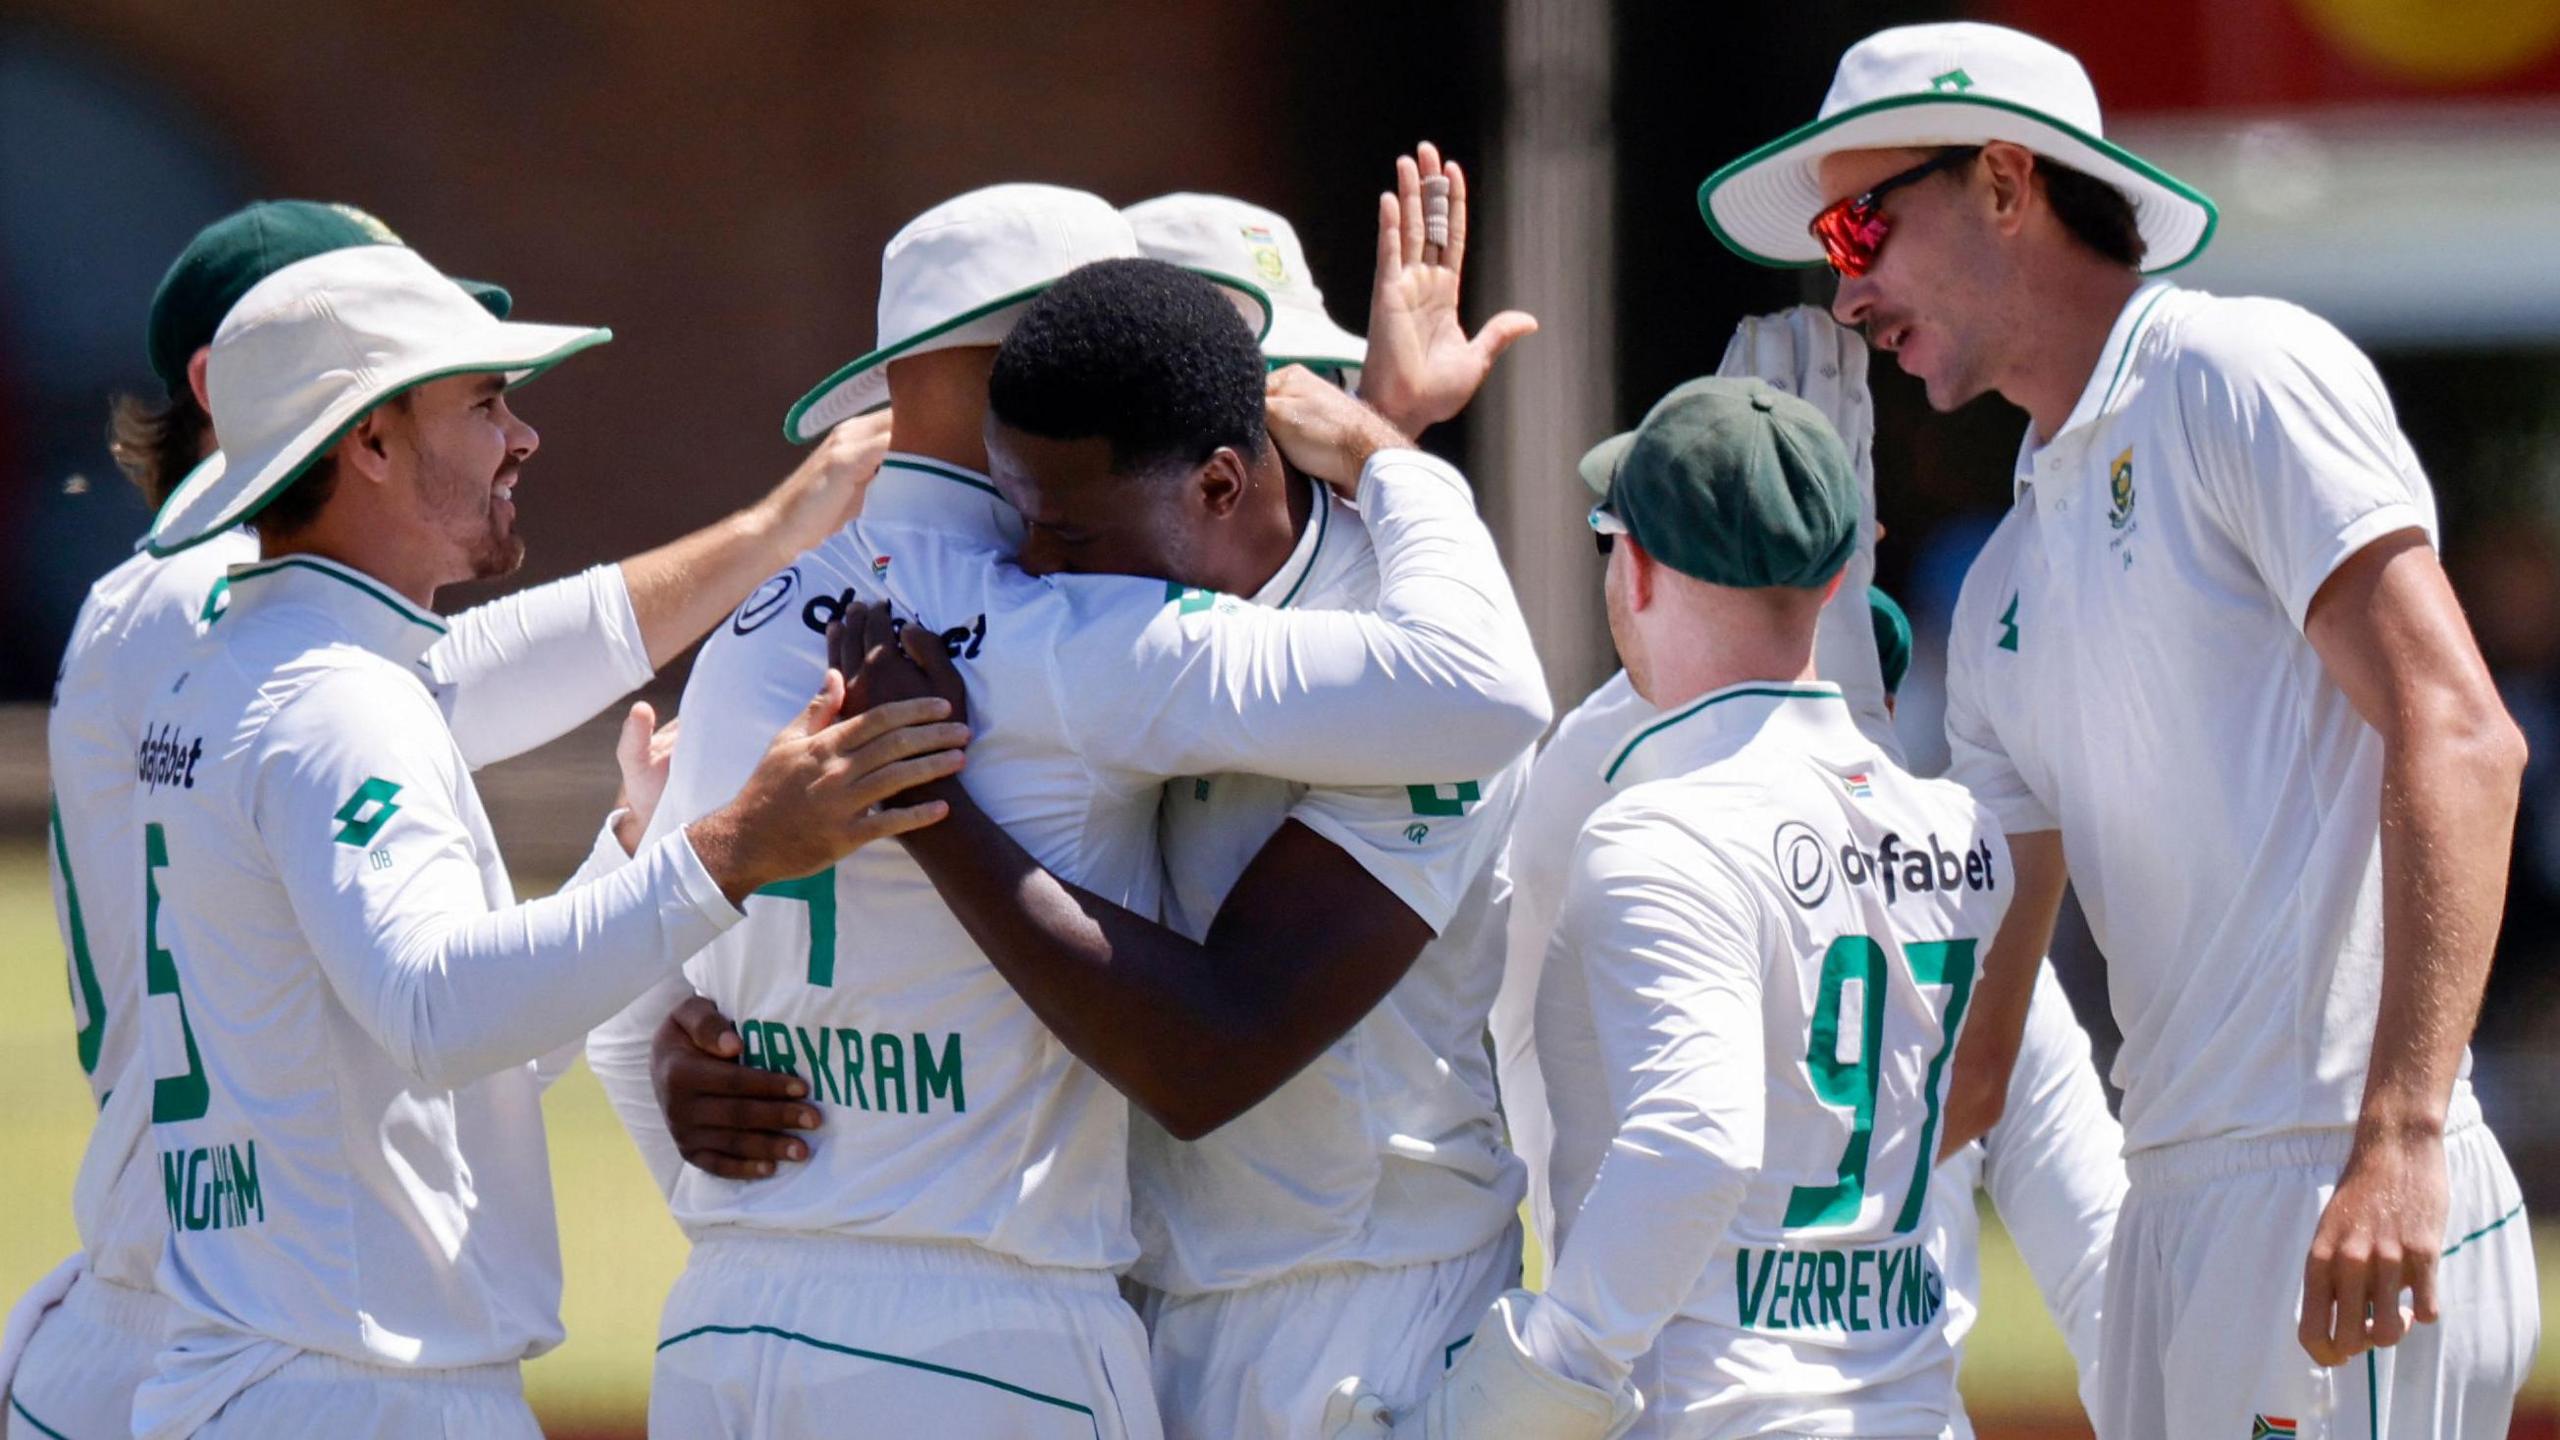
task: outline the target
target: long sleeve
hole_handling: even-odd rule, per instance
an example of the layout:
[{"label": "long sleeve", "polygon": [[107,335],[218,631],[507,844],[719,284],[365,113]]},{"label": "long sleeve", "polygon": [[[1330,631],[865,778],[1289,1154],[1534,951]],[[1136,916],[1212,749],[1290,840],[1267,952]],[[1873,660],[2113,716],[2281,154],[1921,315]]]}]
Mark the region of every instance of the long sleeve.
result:
[{"label": "long sleeve", "polygon": [[1985,1136],[1986,1183],[2002,1222],[2018,1247],[2075,1359],[2084,1406],[2096,1414],[2100,1308],[2115,1220],[2126,1190],[2122,1130],[2108,1108],[2087,1037],[2049,964],[2040,969],[2002,1120]]},{"label": "long sleeve", "polygon": [[490,892],[464,812],[477,804],[433,706],[416,686],[367,671],[327,674],[288,700],[269,725],[270,746],[254,779],[253,816],[305,935],[340,1001],[399,1064],[431,1084],[456,1085],[535,1058],[580,1036],[739,919],[682,833],[665,836],[611,876],[527,905]]},{"label": "long sleeve", "polygon": [[696,993],[679,972],[651,987],[591,1031],[586,1040],[587,1061],[662,1195],[671,1197],[684,1163],[659,1105],[650,1071],[652,1042],[657,1028],[675,1006]]},{"label": "long sleeve", "polygon": [[473,770],[527,752],[563,735],[646,682],[654,674],[621,567],[603,564],[574,576],[515,593],[451,617],[449,633],[426,653],[426,664],[438,686],[449,687],[448,722],[455,742]]},{"label": "long sleeve", "polygon": [[1550,1368],[1600,1388],[1615,1390],[1698,1283],[1762,1162],[1765,1114],[1761,928],[1749,892],[1710,849],[1636,815],[1604,814],[1593,821],[1577,849],[1554,944],[1579,958],[1618,1129],[1577,1214],[1567,1223],[1548,1286],[1524,1326],[1532,1351]]},{"label": "long sleeve", "polygon": [[1374,611],[1301,611],[1176,589],[1133,617],[1124,587],[1150,582],[1069,576],[1062,592],[1076,613],[1058,632],[1056,680],[1074,733],[1096,765],[1165,776],[1245,771],[1305,784],[1334,786],[1450,784],[1485,780],[1532,746],[1552,716],[1544,681],[1518,602],[1462,476],[1418,450],[1379,453],[1363,472],[1359,499],[1379,566],[1380,596]]}]

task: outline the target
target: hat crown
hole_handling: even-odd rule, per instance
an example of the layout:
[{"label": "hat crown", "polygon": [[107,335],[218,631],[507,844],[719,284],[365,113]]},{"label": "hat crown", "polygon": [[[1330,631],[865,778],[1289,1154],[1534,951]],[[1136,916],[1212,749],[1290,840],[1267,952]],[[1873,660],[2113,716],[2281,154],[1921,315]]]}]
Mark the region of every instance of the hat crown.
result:
[{"label": "hat crown", "polygon": [[890,347],[1028,289],[1044,285],[1093,260],[1136,257],[1141,253],[1128,223],[1109,203],[1090,193],[1053,185],[1018,183],[984,187],[938,204],[905,225],[885,247],[878,312],[878,346]]},{"label": "hat crown", "polygon": [[1323,301],[1295,227],[1274,211],[1231,197],[1186,192],[1164,195],[1130,206],[1122,212],[1133,228],[1141,250],[1151,258],[1240,280],[1260,288],[1276,306],[1323,315]]},{"label": "hat crown", "polygon": [[1844,53],[1819,113],[1822,119],[1899,95],[2000,101],[2033,109],[2095,136],[2102,135],[2097,95],[2084,69],[2073,55],[2039,38],[2011,28],[1977,22],[1947,22],[1889,28],[1863,39]]},{"label": "hat crown", "polygon": [[1854,550],[1861,495],[1846,447],[1818,409],[1755,378],[1709,378],[1686,382],[1650,409],[1619,461],[1604,505],[1617,514],[1646,552],[1676,570],[1712,584],[1737,588],[1816,587],[1836,575]]},{"label": "hat crown", "polygon": [[374,244],[324,252],[278,269],[241,295],[214,335],[206,380],[214,425],[227,450],[258,454],[301,429],[337,399],[411,370],[425,356],[446,350],[458,335],[501,326],[467,291],[405,246]]}]

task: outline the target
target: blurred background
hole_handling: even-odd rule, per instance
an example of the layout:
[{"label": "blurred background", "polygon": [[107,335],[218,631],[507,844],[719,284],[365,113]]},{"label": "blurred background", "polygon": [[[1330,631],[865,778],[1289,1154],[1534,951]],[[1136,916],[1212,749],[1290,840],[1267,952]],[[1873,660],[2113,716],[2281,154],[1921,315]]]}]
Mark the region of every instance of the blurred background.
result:
[{"label": "blurred background", "polygon": [[[1564,705],[1613,668],[1571,459],[1679,380],[1712,368],[1740,315],[1826,297],[1821,275],[1756,269],[1727,254],[1697,220],[1694,187],[1716,165],[1812,116],[1844,46],[1887,23],[1968,16],[2022,25],[2078,53],[2100,88],[2109,134],[2218,199],[2223,227],[2184,284],[2297,299],[2339,323],[2374,354],[2439,493],[2447,559],[2508,702],[2533,742],[2505,926],[2474,1077],[2539,1215],[2560,1210],[2560,557],[2560,0],[1986,0],[1973,6],[1856,0],[1109,3],[591,0],[374,6],[306,0],[0,0],[0,1075],[1,1299],[72,1248],[66,1196],[87,1121],[43,875],[43,700],[85,586],[125,554],[148,519],[102,443],[108,396],[151,386],[141,333],[151,287],[195,228],[251,198],[311,197],[365,206],[444,268],[507,283],[526,319],[610,323],[620,338],[526,398],[546,440],[519,496],[530,584],[664,540],[750,500],[795,462],[778,423],[793,398],[871,343],[879,248],[903,220],[950,193],[998,180],[1048,179],[1128,202],[1173,189],[1225,191],[1292,217],[1338,320],[1363,325],[1373,205],[1396,153],[1427,137],[1468,165],[1475,198],[1469,312],[1517,305],[1544,321],[1466,418],[1426,438],[1476,474]],[[550,1098],[568,1273],[570,1343],[529,1373],[554,1435],[636,1434],[657,1307],[683,1246],[585,1077]],[[1943,625],[1964,568],[2005,505],[2022,416],[1994,399],[1939,417],[1888,362],[1877,367],[1880,581],[1906,603],[1921,637],[1900,720],[1921,769],[1936,765]],[[2084,1435],[2059,1340],[1997,1237],[1965,1388],[1986,1436]],[[614,787],[607,729],[595,727],[481,777],[522,889],[542,893],[574,864]],[[2085,930],[2056,956],[2104,1061],[2116,1041]],[[2516,1434],[2560,1435],[2560,1366],[2547,1346]],[[2558,1231],[2542,1231],[2547,1315],[2560,1308]],[[650,692],[667,708],[682,665]]]}]

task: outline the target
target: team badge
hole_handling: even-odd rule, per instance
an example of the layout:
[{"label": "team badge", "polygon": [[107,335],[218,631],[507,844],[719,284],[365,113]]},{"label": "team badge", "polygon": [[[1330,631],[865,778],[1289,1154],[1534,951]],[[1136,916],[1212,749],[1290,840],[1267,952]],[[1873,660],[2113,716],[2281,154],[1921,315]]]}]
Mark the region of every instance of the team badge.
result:
[{"label": "team badge", "polygon": [[892,557],[885,555],[878,555],[873,558],[871,565],[871,572],[876,580],[884,580],[892,562]]},{"label": "team badge", "polygon": [[1863,799],[1873,799],[1873,791],[1869,775],[1864,772],[1847,774],[1844,778],[1844,783],[1848,793],[1852,798]]},{"label": "team badge", "polygon": [[1286,284],[1289,278],[1285,261],[1276,236],[1268,227],[1257,225],[1241,226],[1242,235],[1251,251],[1257,272],[1267,281],[1273,284]]},{"label": "team badge", "polygon": [[2296,1419],[2257,1414],[2252,1417],[2251,1440],[2272,1440],[2276,1437],[2295,1437],[2298,1433]]},{"label": "team badge", "polygon": [[2113,529],[2122,530],[2131,522],[2135,501],[2133,454],[2131,447],[2127,447],[2112,463],[2109,476],[2111,510],[2109,518]]}]

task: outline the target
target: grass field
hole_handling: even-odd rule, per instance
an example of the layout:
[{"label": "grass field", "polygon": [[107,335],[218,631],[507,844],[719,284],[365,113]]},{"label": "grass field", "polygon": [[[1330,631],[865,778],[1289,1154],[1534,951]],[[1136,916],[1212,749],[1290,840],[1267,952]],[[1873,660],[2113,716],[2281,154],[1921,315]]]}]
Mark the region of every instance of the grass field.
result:
[{"label": "grass field", "polygon": [[[584,1067],[553,1089],[546,1102],[565,1264],[567,1344],[527,1369],[534,1403],[553,1435],[639,1434],[659,1302],[683,1263],[683,1242]],[[0,1211],[15,1218],[0,1230],[0,1304],[13,1297],[75,1247],[67,1197],[92,1112],[72,1051],[64,967],[48,904],[40,852],[33,839],[0,847],[0,1073],[12,1077],[0,1116]],[[1994,1224],[1985,1228],[1983,1317],[1968,1353],[1964,1384],[1969,1406],[1980,1420],[2022,1424],[2021,1434],[2073,1435],[2077,1411],[2071,1362],[2016,1254]],[[2539,1232],[2545,1316],[2560,1313],[2560,1226]],[[2560,1360],[2546,1343],[2531,1386],[2529,1409],[2560,1412]]]}]

